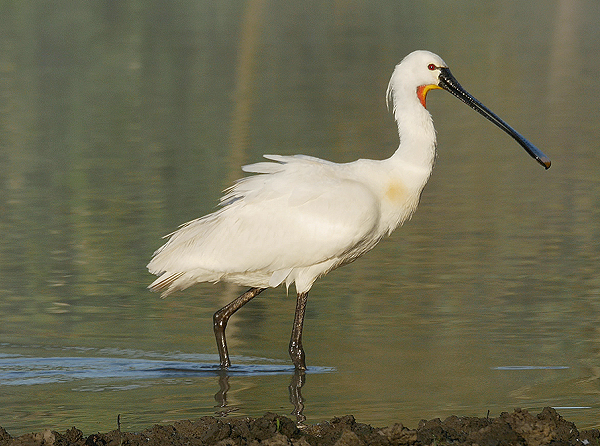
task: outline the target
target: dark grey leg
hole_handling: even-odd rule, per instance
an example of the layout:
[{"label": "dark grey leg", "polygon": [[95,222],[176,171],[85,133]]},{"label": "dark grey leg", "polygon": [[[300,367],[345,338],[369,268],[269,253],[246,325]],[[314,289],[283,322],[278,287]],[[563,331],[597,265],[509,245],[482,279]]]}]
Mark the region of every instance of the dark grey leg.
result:
[{"label": "dark grey leg", "polygon": [[252,299],[266,289],[264,288],[251,288],[236,299],[214,313],[213,318],[213,326],[218,350],[220,358],[220,365],[222,369],[226,369],[231,365],[226,344],[225,331],[229,318],[238,310]]},{"label": "dark grey leg", "polygon": [[297,294],[297,302],[293,327],[289,347],[289,353],[296,370],[306,370],[305,355],[302,345],[302,333],[303,323],[308,296],[308,292]]}]

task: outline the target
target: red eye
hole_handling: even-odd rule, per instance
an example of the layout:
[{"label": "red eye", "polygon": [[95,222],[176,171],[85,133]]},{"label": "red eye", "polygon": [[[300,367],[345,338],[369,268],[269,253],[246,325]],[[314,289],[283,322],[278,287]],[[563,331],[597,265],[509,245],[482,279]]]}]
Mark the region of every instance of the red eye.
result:
[{"label": "red eye", "polygon": [[433,71],[437,69],[437,67],[433,64],[429,64],[428,67],[429,70]]}]

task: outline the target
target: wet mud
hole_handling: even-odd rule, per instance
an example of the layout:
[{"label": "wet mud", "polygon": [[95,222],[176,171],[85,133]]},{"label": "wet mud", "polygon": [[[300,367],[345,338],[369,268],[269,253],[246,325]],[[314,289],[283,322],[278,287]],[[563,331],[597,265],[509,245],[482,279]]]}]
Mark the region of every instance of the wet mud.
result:
[{"label": "wet mud", "polygon": [[586,445],[595,446],[600,444],[600,432],[596,429],[578,431],[575,424],[564,419],[552,408],[546,408],[537,415],[518,409],[494,418],[461,417],[452,416],[444,420],[437,419],[421,421],[416,428],[406,427],[399,423],[386,427],[380,428],[358,422],[351,415],[335,418],[328,422],[298,427],[290,418],[271,413],[259,418],[226,418],[204,417],[197,420],[186,420],[167,425],[156,425],[141,432],[122,432],[118,429],[107,433],[86,434],[74,427],[63,433],[50,430],[14,438],[0,427],[0,446],[33,445],[79,446],[90,445],[115,446],[132,445],[163,446],[204,445],[235,446],[240,445],[349,446],[372,445],[380,446],[403,445],[484,445],[489,446],[512,445]]}]

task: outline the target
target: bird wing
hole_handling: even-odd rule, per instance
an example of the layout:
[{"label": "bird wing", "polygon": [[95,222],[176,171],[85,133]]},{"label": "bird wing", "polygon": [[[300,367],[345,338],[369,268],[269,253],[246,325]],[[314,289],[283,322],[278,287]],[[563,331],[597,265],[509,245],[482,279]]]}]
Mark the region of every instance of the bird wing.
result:
[{"label": "bird wing", "polygon": [[308,157],[267,156],[275,162],[263,162],[243,167],[245,171],[259,174],[244,178],[227,190],[221,201],[223,208],[214,213],[188,223],[172,234],[168,242],[156,252],[148,268],[154,273],[168,272],[170,276],[193,271],[213,272],[213,276],[198,277],[196,281],[215,280],[231,275],[237,276],[259,271],[273,279],[266,285],[279,284],[293,268],[307,267],[333,259],[343,260],[361,246],[371,243],[379,221],[379,201],[365,185],[344,175],[344,166]]}]

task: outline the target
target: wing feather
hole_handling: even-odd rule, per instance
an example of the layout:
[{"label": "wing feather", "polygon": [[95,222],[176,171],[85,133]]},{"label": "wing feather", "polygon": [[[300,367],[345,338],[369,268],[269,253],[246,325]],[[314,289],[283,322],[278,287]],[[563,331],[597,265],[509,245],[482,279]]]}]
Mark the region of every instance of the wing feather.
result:
[{"label": "wing feather", "polygon": [[[228,189],[222,199],[223,208],[212,214],[189,222],[173,233],[167,243],[156,252],[148,267],[155,275],[164,272],[169,276],[186,273],[186,286],[202,281],[235,278],[236,283],[254,286],[262,280],[265,286],[275,286],[284,281],[294,268],[306,268],[319,263],[344,260],[344,256],[355,256],[354,250],[370,244],[379,236],[375,233],[379,220],[379,202],[373,193],[361,183],[340,175],[340,165],[319,161],[315,158],[301,157],[265,156],[276,163],[263,162],[247,166],[244,170],[260,174],[244,178]],[[177,287],[173,280],[159,278],[155,283]],[[245,274],[249,283],[243,283]]]}]

